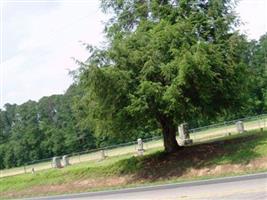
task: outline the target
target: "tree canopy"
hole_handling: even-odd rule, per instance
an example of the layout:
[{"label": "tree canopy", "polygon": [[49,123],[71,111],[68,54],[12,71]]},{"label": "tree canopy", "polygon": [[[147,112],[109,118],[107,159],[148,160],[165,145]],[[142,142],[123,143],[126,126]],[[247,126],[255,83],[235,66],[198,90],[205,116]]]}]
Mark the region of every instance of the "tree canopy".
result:
[{"label": "tree canopy", "polygon": [[213,118],[223,112],[232,111],[239,108],[245,87],[243,87],[246,75],[245,65],[239,52],[241,46],[245,39],[233,29],[237,23],[236,17],[233,13],[233,2],[228,0],[220,1],[189,0],[179,1],[156,0],[124,1],[109,0],[111,1],[102,1],[102,9],[113,14],[112,19],[107,23],[106,32],[109,44],[107,48],[101,49],[93,49],[87,64],[81,67],[80,82],[85,88],[87,95],[83,100],[88,108],[89,122],[96,133],[107,132],[111,134],[123,134],[130,133],[138,127],[149,124],[154,127],[161,127],[164,138],[164,145],[167,152],[177,151],[178,147],[175,137],[177,125],[183,122],[192,121],[197,118]]}]

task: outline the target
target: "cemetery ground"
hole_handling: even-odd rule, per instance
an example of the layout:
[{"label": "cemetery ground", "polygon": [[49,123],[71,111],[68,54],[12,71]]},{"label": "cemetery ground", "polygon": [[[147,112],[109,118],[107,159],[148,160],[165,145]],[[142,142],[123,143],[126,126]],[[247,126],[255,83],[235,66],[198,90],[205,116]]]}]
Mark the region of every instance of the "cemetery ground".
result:
[{"label": "cemetery ground", "polygon": [[[239,134],[236,129],[236,124],[235,124],[238,120],[228,122],[194,129],[191,128],[190,137],[193,141],[194,145],[196,144],[207,143],[223,139],[232,138],[232,136],[229,137],[228,133],[232,133],[230,134],[233,135]],[[23,166],[8,169],[0,170],[0,178],[10,176],[27,173],[31,173],[33,168],[36,172],[39,171],[46,170],[51,168],[51,162],[52,158],[41,160],[26,164]],[[69,155],[69,162],[73,165],[85,162],[89,162],[98,161],[101,157],[101,150],[97,149],[83,152],[75,153]],[[116,146],[105,148],[105,154],[109,157],[113,157],[125,155],[135,154],[137,146],[133,141],[132,143],[124,144]],[[244,119],[244,129],[247,131],[267,127],[267,115],[263,115]],[[162,137],[158,137],[144,142],[144,147],[146,151],[154,149],[160,149],[163,145]],[[179,138],[177,135],[177,139]]]},{"label": "cemetery ground", "polygon": [[162,148],[157,147],[146,151],[144,156],[133,156],[133,154],[128,154],[112,157],[108,157],[104,160],[96,162],[91,161],[66,167],[61,169],[53,169],[45,170],[31,174],[26,174],[1,178],[0,181],[0,198],[4,199],[57,194],[64,194],[78,192],[93,191],[146,185],[168,183],[211,178],[232,175],[237,175],[263,171],[267,171],[267,129],[261,130],[256,130],[244,133],[241,138],[239,135],[234,135],[212,143],[195,145],[196,146],[185,147],[175,154],[169,155],[164,153]]}]

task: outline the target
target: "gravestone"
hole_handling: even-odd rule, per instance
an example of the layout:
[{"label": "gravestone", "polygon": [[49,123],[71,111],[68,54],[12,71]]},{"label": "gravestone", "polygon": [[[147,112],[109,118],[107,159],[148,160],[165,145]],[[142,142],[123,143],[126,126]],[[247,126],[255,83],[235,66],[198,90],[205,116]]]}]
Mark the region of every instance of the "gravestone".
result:
[{"label": "gravestone", "polygon": [[64,167],[68,166],[69,164],[70,166],[69,159],[68,155],[64,155],[62,158],[62,163]]},{"label": "gravestone", "polygon": [[52,162],[52,167],[55,168],[61,168],[62,167],[60,159],[60,157],[53,157]]},{"label": "gravestone", "polygon": [[242,121],[239,121],[237,122],[236,123],[237,132],[239,133],[243,133],[245,131],[244,128],[244,123]]},{"label": "gravestone", "polygon": [[179,145],[182,146],[188,145],[193,143],[192,139],[190,139],[189,131],[188,128],[188,124],[186,123],[184,123],[179,126],[178,127],[178,131],[179,135],[178,140],[177,139]]},{"label": "gravestone", "polygon": [[101,156],[101,160],[105,159],[107,157],[105,153],[105,150],[101,150],[100,152]]},{"label": "gravestone", "polygon": [[140,157],[141,156],[144,154],[143,142],[141,138],[140,137],[137,141],[137,153]]}]

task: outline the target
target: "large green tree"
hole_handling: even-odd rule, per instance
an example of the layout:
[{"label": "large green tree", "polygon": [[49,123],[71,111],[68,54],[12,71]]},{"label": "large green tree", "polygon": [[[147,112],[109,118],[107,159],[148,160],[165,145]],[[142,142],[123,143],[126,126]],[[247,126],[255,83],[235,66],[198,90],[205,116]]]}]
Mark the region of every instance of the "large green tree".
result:
[{"label": "large green tree", "polygon": [[87,110],[84,119],[97,134],[116,134],[125,137],[134,133],[140,127],[149,126],[155,129],[158,127],[162,130],[165,150],[170,153],[179,149],[176,139],[177,125],[183,122],[192,121],[197,118],[211,118],[230,110],[238,109],[240,105],[242,94],[245,88],[243,85],[245,68],[240,54],[239,47],[245,39],[233,30],[237,22],[233,12],[234,3],[229,0],[182,0],[178,1],[162,0],[102,0],[102,7],[105,12],[109,12],[113,16],[106,26],[107,47],[102,49],[87,47],[91,52],[91,57],[80,67],[80,83],[85,88],[86,93],[80,102]]}]

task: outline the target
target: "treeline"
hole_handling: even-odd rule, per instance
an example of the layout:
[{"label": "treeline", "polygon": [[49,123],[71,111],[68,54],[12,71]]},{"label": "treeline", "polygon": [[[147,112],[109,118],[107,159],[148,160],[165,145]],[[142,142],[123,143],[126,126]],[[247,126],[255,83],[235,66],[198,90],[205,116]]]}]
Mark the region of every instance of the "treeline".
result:
[{"label": "treeline", "polygon": [[70,87],[68,91],[63,95],[53,95],[49,97],[43,97],[39,102],[29,101],[21,105],[16,105],[6,104],[0,114],[0,168],[18,166],[31,161],[50,157],[54,155],[60,155],[95,147],[95,140],[90,131],[79,129],[77,125],[77,118],[71,106],[72,106],[74,99],[79,96],[74,87]]},{"label": "treeline", "polygon": [[64,95],[53,95],[48,97],[44,97],[37,102],[31,100],[20,105],[12,104],[6,104],[3,110],[0,110],[0,169],[13,167],[22,165],[32,161],[48,158],[57,155],[63,155],[115,144],[131,141],[139,136],[146,137],[150,137],[153,133],[145,130],[138,132],[138,135],[127,138],[120,138],[112,137],[106,134],[95,136],[89,127],[81,122],[81,118],[84,118],[83,113],[85,108],[78,106],[77,103],[84,93],[76,83],[69,87],[69,88]]}]

